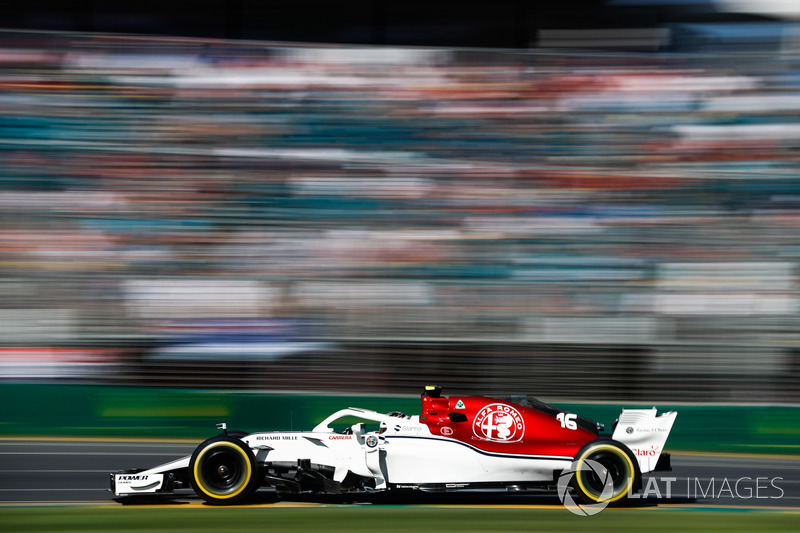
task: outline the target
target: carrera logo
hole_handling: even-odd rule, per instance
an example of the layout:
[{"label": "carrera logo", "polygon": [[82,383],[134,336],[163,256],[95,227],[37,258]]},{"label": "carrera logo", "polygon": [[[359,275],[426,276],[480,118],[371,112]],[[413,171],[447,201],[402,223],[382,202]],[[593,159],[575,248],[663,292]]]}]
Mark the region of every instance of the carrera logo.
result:
[{"label": "carrera logo", "polygon": [[514,408],[508,405],[499,403],[484,406],[478,413],[474,420],[473,427],[474,434],[479,438],[496,442],[502,442],[507,443],[520,441],[524,434],[524,423],[522,415]]}]

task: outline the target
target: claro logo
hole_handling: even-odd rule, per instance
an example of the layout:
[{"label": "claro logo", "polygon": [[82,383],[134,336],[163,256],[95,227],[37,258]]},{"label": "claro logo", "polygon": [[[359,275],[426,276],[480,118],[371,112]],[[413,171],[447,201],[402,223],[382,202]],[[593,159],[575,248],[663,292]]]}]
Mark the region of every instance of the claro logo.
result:
[{"label": "claro logo", "polygon": [[505,404],[499,403],[487,405],[480,410],[476,416],[473,423],[473,432],[479,438],[491,441],[507,443],[520,441],[523,437],[524,433],[524,421],[522,415],[515,408]]}]

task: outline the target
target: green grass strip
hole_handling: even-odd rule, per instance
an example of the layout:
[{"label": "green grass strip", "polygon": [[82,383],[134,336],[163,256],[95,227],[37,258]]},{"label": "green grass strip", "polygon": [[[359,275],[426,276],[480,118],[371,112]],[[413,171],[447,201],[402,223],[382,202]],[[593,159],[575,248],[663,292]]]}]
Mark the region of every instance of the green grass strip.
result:
[{"label": "green grass strip", "polygon": [[507,508],[467,508],[424,506],[366,506],[295,507],[258,507],[226,508],[195,506],[183,508],[121,507],[21,507],[0,509],[0,530],[6,533],[19,532],[137,532],[152,533],[199,532],[256,532],[309,531],[325,533],[364,531],[395,532],[421,531],[498,532],[508,533],[514,531],[537,532],[589,531],[596,532],[645,531],[649,533],[700,531],[750,532],[755,531],[796,532],[800,523],[800,513],[788,511],[747,511],[732,509],[728,511],[650,509],[634,510],[607,509],[592,517],[576,516],[563,509]]}]

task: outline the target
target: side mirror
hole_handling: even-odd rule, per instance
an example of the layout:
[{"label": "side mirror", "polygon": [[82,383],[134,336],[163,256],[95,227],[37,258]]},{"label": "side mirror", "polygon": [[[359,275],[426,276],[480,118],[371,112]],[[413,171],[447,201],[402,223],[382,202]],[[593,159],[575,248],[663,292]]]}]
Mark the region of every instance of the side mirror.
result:
[{"label": "side mirror", "polygon": [[356,423],[351,426],[351,430],[353,435],[355,435],[360,436],[365,434],[366,432],[366,427],[365,423],[361,422],[362,423]]},{"label": "side mirror", "polygon": [[450,421],[454,423],[465,422],[469,419],[467,417],[464,413],[456,412],[452,412],[447,415],[450,419]]}]

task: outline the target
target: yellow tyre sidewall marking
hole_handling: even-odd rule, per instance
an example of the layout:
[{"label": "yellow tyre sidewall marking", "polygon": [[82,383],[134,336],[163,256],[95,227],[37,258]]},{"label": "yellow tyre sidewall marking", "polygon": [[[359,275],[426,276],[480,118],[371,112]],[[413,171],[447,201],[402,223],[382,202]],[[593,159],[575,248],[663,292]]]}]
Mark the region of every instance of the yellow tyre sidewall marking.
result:
[{"label": "yellow tyre sidewall marking", "polygon": [[587,490],[582,481],[581,470],[582,465],[584,465],[588,455],[601,451],[608,451],[623,459],[626,465],[626,469],[628,474],[625,489],[618,494],[604,501],[610,503],[618,500],[626,496],[632,486],[635,469],[630,457],[622,450],[616,446],[607,444],[593,446],[584,452],[577,461],[577,469],[575,478],[583,494],[591,497],[592,491]]},{"label": "yellow tyre sidewall marking", "polygon": [[[193,475],[199,489],[203,491],[206,495],[219,499],[229,499],[237,496],[248,486],[252,473],[251,462],[245,450],[231,443],[224,441],[220,441],[212,444],[203,449],[196,458],[193,470]],[[245,475],[237,490],[233,492],[224,494],[218,494],[206,486],[199,472],[199,468],[202,464],[203,458],[209,451],[219,447],[224,447],[235,451],[241,455],[244,460],[245,467]]]}]

